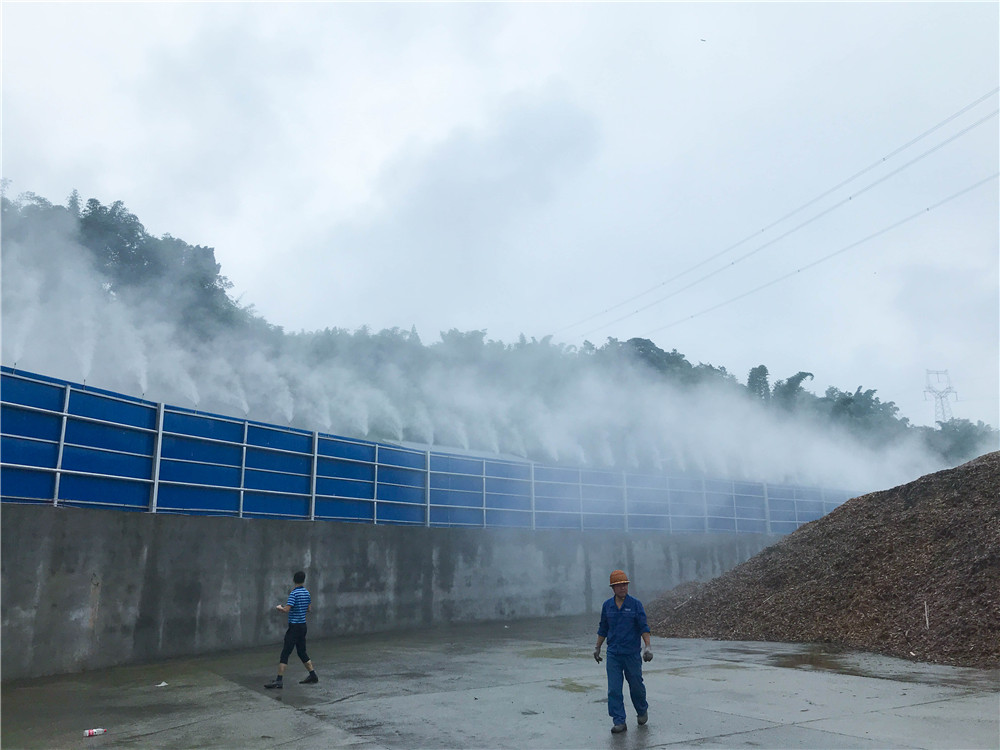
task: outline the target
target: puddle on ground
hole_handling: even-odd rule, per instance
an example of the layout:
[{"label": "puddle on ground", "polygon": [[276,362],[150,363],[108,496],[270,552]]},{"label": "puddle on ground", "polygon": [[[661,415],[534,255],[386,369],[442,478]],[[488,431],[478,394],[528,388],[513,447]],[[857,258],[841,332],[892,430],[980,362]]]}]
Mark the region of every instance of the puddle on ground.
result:
[{"label": "puddle on ground", "polygon": [[541,647],[524,650],[521,654],[530,658],[539,658],[566,659],[576,658],[590,654],[583,649],[563,646],[561,647]]},{"label": "puddle on ground", "polygon": [[551,684],[548,686],[558,689],[564,690],[569,692],[582,693],[595,689],[598,686],[591,684],[586,684],[577,682],[571,678],[563,678],[560,683]]},{"label": "puddle on ground", "polygon": [[795,653],[782,653],[770,655],[768,661],[774,666],[785,668],[799,668],[820,670],[853,676],[873,677],[872,674],[855,666],[846,664],[839,656],[819,648]]}]

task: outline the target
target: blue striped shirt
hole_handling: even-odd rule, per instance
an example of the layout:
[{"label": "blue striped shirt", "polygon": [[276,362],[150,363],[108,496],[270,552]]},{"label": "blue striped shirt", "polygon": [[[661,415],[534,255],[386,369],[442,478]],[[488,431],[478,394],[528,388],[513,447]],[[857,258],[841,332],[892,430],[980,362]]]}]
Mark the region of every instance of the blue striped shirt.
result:
[{"label": "blue striped shirt", "polygon": [[309,591],[303,586],[298,586],[290,592],[288,599],[287,604],[291,608],[288,614],[288,620],[289,624],[304,624],[306,621],[306,616],[311,600]]}]

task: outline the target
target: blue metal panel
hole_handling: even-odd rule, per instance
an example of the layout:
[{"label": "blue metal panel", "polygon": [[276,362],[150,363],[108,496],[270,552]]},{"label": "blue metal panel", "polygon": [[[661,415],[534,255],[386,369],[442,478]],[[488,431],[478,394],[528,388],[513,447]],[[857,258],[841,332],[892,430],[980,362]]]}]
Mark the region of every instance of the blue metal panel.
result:
[{"label": "blue metal panel", "polygon": [[374,504],[370,501],[317,498],[315,508],[316,518],[343,519],[372,522],[374,516]]},{"label": "blue metal panel", "polygon": [[791,486],[770,484],[767,487],[768,496],[770,500],[779,499],[795,499],[795,488]]},{"label": "blue metal panel", "polygon": [[255,446],[308,454],[312,454],[312,434],[303,431],[275,429],[251,422],[247,429],[247,444]]},{"label": "blue metal panel", "polygon": [[175,510],[179,511],[194,510],[211,511],[233,515],[239,514],[239,490],[229,490],[198,487],[191,487],[169,484],[161,484],[158,491],[157,500],[157,511],[164,511]]},{"label": "blue metal panel", "polygon": [[71,417],[67,420],[66,431],[66,443],[103,449],[152,456],[156,437],[153,433],[142,432],[131,428],[114,426],[81,421]]},{"label": "blue metal panel", "polygon": [[[444,455],[431,453],[430,458],[430,470],[436,472],[482,476],[483,472],[483,461],[456,457],[451,455]],[[379,450],[380,462],[385,462],[382,450]]]},{"label": "blue metal panel", "polygon": [[497,527],[531,528],[531,514],[512,510],[503,510],[487,509],[486,513],[487,525]]},{"label": "blue metal panel", "polygon": [[[703,532],[705,529],[705,521],[704,517],[698,517],[670,515],[670,527],[673,532]],[[635,527],[630,518],[630,529]]]},{"label": "blue metal panel", "polygon": [[736,532],[736,523],[735,519],[729,518],[709,517],[707,520],[707,530],[710,532]]},{"label": "blue metal panel", "polygon": [[311,474],[312,466],[312,460],[311,455],[291,454],[259,448],[248,447],[246,453],[246,468],[261,469],[298,474]]},{"label": "blue metal panel", "polygon": [[159,478],[163,481],[182,482],[192,484],[207,484],[227,487],[240,488],[240,471],[238,467],[222,466],[161,459]]},{"label": "blue metal panel", "polygon": [[729,495],[733,495],[733,482],[726,480],[720,480],[706,479],[704,482],[704,488],[706,492],[711,492]]},{"label": "blue metal panel", "polygon": [[28,411],[4,404],[0,413],[0,428],[3,434],[30,437],[58,442],[61,432],[61,424],[62,420],[60,416]]},{"label": "blue metal panel", "polygon": [[526,463],[521,464],[504,462],[496,462],[486,460],[486,474],[492,477],[531,480],[531,465]]},{"label": "blue metal panel", "polygon": [[736,516],[740,518],[749,519],[766,519],[766,512],[762,502],[761,504],[755,507],[744,505],[737,503],[736,508]]},{"label": "blue metal panel", "polygon": [[630,506],[633,501],[667,502],[668,498],[668,490],[660,488],[638,488],[630,485],[627,490]]},{"label": "blue metal panel", "polygon": [[64,447],[62,468],[68,470],[107,475],[115,477],[129,477],[139,479],[152,479],[152,458],[103,451],[89,448],[82,448],[68,445]]},{"label": "blue metal panel", "polygon": [[57,443],[3,436],[0,440],[0,455],[5,461],[22,465],[50,468],[55,468],[58,456],[58,447]]},{"label": "blue metal panel", "polygon": [[385,523],[392,524],[397,523],[420,524],[424,524],[424,508],[410,505],[400,505],[388,503],[379,503],[377,509],[377,523]]},{"label": "blue metal panel", "polygon": [[733,495],[724,495],[717,493],[706,493],[705,500],[706,511],[709,515],[733,517],[735,509]]},{"label": "blue metal panel", "polygon": [[578,469],[571,469],[551,467],[535,466],[535,481],[556,482],[571,483],[575,484],[579,483],[580,473]]},{"label": "blue metal panel", "polygon": [[303,493],[308,494],[310,490],[310,477],[304,476],[247,469],[244,474],[244,486],[249,489],[266,490],[277,492]]},{"label": "blue metal panel", "polygon": [[244,516],[273,517],[304,519],[309,517],[310,498],[307,496],[281,495],[249,491],[244,493]]},{"label": "blue metal panel", "polygon": [[190,460],[239,467],[242,462],[242,447],[237,445],[210,442],[194,438],[180,437],[164,434],[161,448],[161,457],[166,458]]},{"label": "blue metal panel", "polygon": [[767,533],[767,525],[765,520],[749,520],[741,518],[736,520],[738,532],[759,533]]},{"label": "blue metal panel", "polygon": [[822,493],[818,488],[795,488],[795,499],[802,500],[821,502],[823,498]]},{"label": "blue metal panel", "polygon": [[683,477],[671,477],[669,480],[669,486],[672,492],[675,490],[683,491],[696,492],[700,493],[703,489],[703,481],[699,479],[695,479]]},{"label": "blue metal panel", "polygon": [[364,499],[372,499],[374,494],[374,482],[364,482],[347,479],[338,479],[317,477],[316,489],[317,495]]},{"label": "blue metal panel", "polygon": [[46,501],[51,502],[54,494],[54,474],[42,471],[13,468],[4,468],[0,488],[3,498],[35,498]]},{"label": "blue metal panel", "polygon": [[432,473],[430,476],[430,485],[431,489],[438,489],[461,490],[483,493],[483,476],[456,475],[440,474]]},{"label": "blue metal panel", "polygon": [[734,482],[734,493],[738,495],[743,495],[759,497],[764,497],[764,485],[760,483]]},{"label": "blue metal panel", "polygon": [[366,464],[327,458],[318,458],[317,463],[317,473],[319,477],[329,477],[359,480],[373,482],[375,477],[375,464]]},{"label": "blue metal panel", "polygon": [[156,425],[157,410],[155,406],[136,403],[129,403],[116,399],[74,389],[70,393],[69,412],[77,416],[88,417],[104,421],[148,429],[155,429]]},{"label": "blue metal panel", "polygon": [[584,499],[603,500],[615,500],[620,502],[623,498],[624,489],[621,487],[597,486],[591,485],[581,485],[581,494]]},{"label": "blue metal panel", "polygon": [[783,522],[787,521],[792,522],[796,522],[796,514],[794,510],[776,510],[772,508],[770,514],[771,522]]},{"label": "blue metal panel", "polygon": [[530,497],[531,491],[531,482],[527,481],[486,477],[486,492],[493,493],[515,495],[521,495],[526,497]]},{"label": "blue metal panel", "polygon": [[393,502],[424,505],[425,501],[424,489],[422,488],[385,484],[380,481],[377,487],[378,499]]},{"label": "blue metal panel", "polygon": [[610,487],[621,487],[623,484],[623,474],[603,471],[594,471],[580,470],[580,482],[584,484],[599,485]]},{"label": "blue metal panel", "polygon": [[506,509],[515,510],[530,510],[531,506],[531,501],[530,497],[515,495],[497,494],[487,493],[486,498],[486,504],[488,508]]},{"label": "blue metal panel", "polygon": [[60,501],[71,501],[98,504],[131,506],[147,508],[149,503],[150,483],[119,479],[91,477],[63,474],[60,483]]},{"label": "blue metal panel", "polygon": [[639,514],[661,514],[665,515],[669,514],[670,506],[664,502],[639,502],[633,501],[630,497],[628,505],[630,513]]},{"label": "blue metal panel", "polygon": [[450,526],[454,525],[473,526],[483,526],[483,514],[481,510],[453,507],[432,507],[430,510],[430,524],[436,526]]},{"label": "blue metal panel", "polygon": [[383,465],[417,468],[423,470],[425,465],[425,455],[421,453],[412,452],[388,448],[380,446],[378,452],[378,464]]},{"label": "blue metal panel", "polygon": [[375,459],[375,445],[333,439],[321,436],[318,442],[318,455],[373,463]]},{"label": "blue metal panel", "polygon": [[5,373],[0,378],[0,391],[4,402],[31,406],[52,411],[61,412],[63,408],[65,388],[61,386],[42,383],[12,376]]},{"label": "blue metal panel", "polygon": [[641,488],[648,489],[666,490],[668,487],[668,478],[663,476],[631,474],[627,476],[627,485],[630,496],[633,491]]},{"label": "blue metal panel", "polygon": [[483,497],[481,493],[477,493],[453,490],[442,490],[431,490],[430,499],[432,505],[440,505],[466,507],[481,508],[483,501]]},{"label": "blue metal panel", "polygon": [[554,498],[569,498],[580,499],[580,487],[576,484],[557,484],[549,482],[543,482],[535,481],[535,493],[536,499],[541,497]]},{"label": "blue metal panel", "polygon": [[378,480],[379,484],[385,483],[402,485],[412,487],[420,487],[422,492],[425,482],[425,474],[421,471],[415,471],[408,469],[403,469],[387,467],[380,465],[378,471]]},{"label": "blue metal panel", "polygon": [[776,512],[789,512],[794,514],[795,504],[793,500],[787,499],[786,500],[773,498],[769,498],[769,507],[772,515]]},{"label": "blue metal panel", "polygon": [[164,413],[163,428],[165,432],[174,432],[197,437],[202,437],[234,443],[242,444],[244,427],[243,423],[213,417],[168,411]]},{"label": "blue metal panel", "polygon": [[580,503],[579,499],[537,497],[536,495],[535,504],[536,511],[549,511],[578,512],[580,508]]},{"label": "blue metal panel", "polygon": [[583,500],[583,512],[588,513],[616,514],[624,518],[624,503],[620,500]]}]

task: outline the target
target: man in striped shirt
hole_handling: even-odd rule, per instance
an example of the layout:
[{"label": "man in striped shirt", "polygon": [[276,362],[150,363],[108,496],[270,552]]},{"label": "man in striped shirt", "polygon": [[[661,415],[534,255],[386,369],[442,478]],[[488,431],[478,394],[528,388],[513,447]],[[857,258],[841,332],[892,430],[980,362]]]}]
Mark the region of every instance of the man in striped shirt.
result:
[{"label": "man in striped shirt", "polygon": [[288,625],[279,661],[278,673],[275,679],[265,684],[265,688],[283,689],[283,674],[286,668],[289,656],[294,648],[309,673],[300,683],[305,684],[318,683],[318,677],[306,650],[306,615],[311,609],[311,599],[309,591],[304,587],[305,574],[302,570],[293,574],[293,581],[296,585],[290,593],[286,605],[276,605],[276,609],[288,613]]}]

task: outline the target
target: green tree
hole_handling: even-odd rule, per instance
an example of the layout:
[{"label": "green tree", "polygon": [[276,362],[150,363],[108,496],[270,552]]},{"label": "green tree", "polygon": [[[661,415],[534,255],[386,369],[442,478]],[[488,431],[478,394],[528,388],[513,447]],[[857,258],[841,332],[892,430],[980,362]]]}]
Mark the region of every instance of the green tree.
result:
[{"label": "green tree", "polygon": [[751,369],[748,374],[746,390],[749,395],[753,398],[761,401],[765,403],[769,402],[771,398],[771,392],[769,384],[769,373],[767,367],[762,364]]}]

